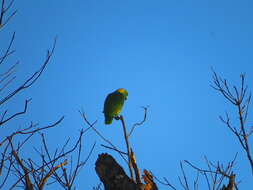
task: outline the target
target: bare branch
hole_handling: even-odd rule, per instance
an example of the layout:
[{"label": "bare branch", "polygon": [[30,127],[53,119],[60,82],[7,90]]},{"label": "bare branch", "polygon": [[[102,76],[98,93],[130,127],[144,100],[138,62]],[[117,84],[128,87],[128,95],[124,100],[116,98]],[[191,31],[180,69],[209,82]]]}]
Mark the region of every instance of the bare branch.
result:
[{"label": "bare branch", "polygon": [[123,116],[121,115],[120,114],[120,119],[122,124],[124,135],[124,137],[127,149],[128,159],[128,165],[130,173],[131,179],[134,180],[134,175],[132,163],[131,156],[131,149],[128,138],[127,131]]},{"label": "bare branch", "polygon": [[110,141],[103,136],[94,126],[95,125],[97,121],[96,121],[92,123],[90,123],[86,117],[85,113],[83,111],[79,111],[80,115],[81,115],[85,122],[89,127],[86,129],[84,130],[86,131],[90,129],[91,128],[98,136],[112,147],[117,150],[119,151],[117,151],[124,161],[128,164],[128,162],[124,156],[125,155],[121,154],[121,150],[120,152],[119,149]]},{"label": "bare branch", "polygon": [[251,172],[253,176],[253,160],[251,152],[251,148],[248,141],[248,137],[252,134],[252,129],[247,130],[245,125],[247,120],[248,115],[248,111],[251,98],[251,93],[247,94],[247,86],[245,86],[245,74],[241,74],[240,77],[241,81],[239,82],[241,83],[239,87],[235,86],[236,85],[233,86],[234,92],[235,93],[231,93],[230,88],[226,80],[218,76],[214,70],[213,73],[213,81],[214,85],[211,85],[214,89],[218,91],[228,100],[236,107],[238,113],[240,126],[236,127],[232,127],[230,123],[230,121],[228,115],[226,120],[221,117],[220,118],[222,122],[226,124],[226,125],[233,133],[236,136],[240,143],[244,151],[246,152],[247,158],[249,162],[251,167]]},{"label": "bare branch", "polygon": [[34,190],[33,185],[30,179],[29,174],[30,172],[29,171],[24,165],[22,161],[19,157],[17,153],[15,153],[17,152],[13,150],[13,154],[15,158],[16,159],[18,164],[20,165],[23,170],[25,178],[25,180],[26,184],[25,182],[26,188],[28,190],[33,190],[33,188]]},{"label": "bare branch", "polygon": [[9,44],[4,54],[0,59],[0,66],[8,56],[15,52],[14,50],[12,51],[11,52],[11,48],[13,44],[15,37],[15,32],[14,32],[11,39]]},{"label": "bare branch", "polygon": [[[83,134],[84,134],[82,130],[78,139],[73,147],[67,151],[57,155],[54,155],[52,158],[48,152],[48,157],[49,161],[46,161],[42,153],[41,155],[43,161],[41,165],[37,166],[39,167],[35,169],[31,164],[29,164],[30,166],[29,171],[27,168],[27,172],[24,175],[20,174],[18,180],[12,185],[10,189],[12,189],[16,187],[18,183],[19,183],[25,178],[26,180],[26,176],[30,174],[35,174],[36,172],[45,171],[45,168],[48,168],[49,170],[46,175],[42,178],[40,177],[41,181],[42,180],[39,184],[39,185],[43,186],[51,175],[55,174],[55,171],[59,168],[67,164],[67,160],[65,160],[62,164],[54,166],[54,162],[55,164],[59,159],[64,158],[64,157],[72,152],[77,149],[78,145],[79,146],[82,139]],[[46,148],[47,150],[47,145],[45,139],[44,140],[44,148]],[[34,180],[38,178],[38,179],[40,178],[35,175],[34,176]],[[84,163],[80,164],[77,166],[79,167]],[[40,173],[36,174],[39,175],[40,175]],[[51,166],[51,167],[48,166],[52,165]],[[29,163],[31,163],[30,161]]]},{"label": "bare branch", "polygon": [[[205,160],[207,164],[208,168],[209,169],[203,169],[196,166],[189,162],[190,161],[184,160],[185,164],[186,163],[191,167],[201,174],[204,175],[208,185],[208,189],[211,190],[220,190],[221,188],[221,186],[225,178],[229,180],[230,180],[232,176],[235,180],[234,176],[235,178],[234,172],[233,174],[232,170],[234,166],[237,155],[238,154],[236,154],[233,160],[227,164],[228,165],[224,167],[223,165],[218,162],[217,165],[216,165],[211,162],[205,157]],[[234,184],[233,184],[236,189],[238,189],[237,185],[234,180]],[[209,178],[210,176],[212,180],[212,182],[210,185]]]},{"label": "bare branch", "polygon": [[[186,163],[196,170],[202,173],[202,172],[206,173],[219,174],[226,176],[224,177],[229,177],[229,175],[223,172],[219,169],[218,171],[207,170],[199,168],[194,165],[188,161],[186,160],[183,161]],[[217,168],[219,168],[218,166]]]},{"label": "bare branch", "polygon": [[142,107],[144,110],[144,117],[142,121],[134,124],[131,129],[130,134],[129,132],[128,137],[130,137],[136,127],[139,126],[143,125],[146,120],[147,116],[147,111],[148,107]]},{"label": "bare branch", "polygon": [[9,15],[11,16],[8,16],[8,17],[4,19],[5,16],[9,9],[12,7],[14,0],[10,0],[12,1],[9,3],[10,4],[6,6],[5,4],[5,0],[2,0],[1,6],[0,17],[0,29],[2,29],[10,20],[17,12],[17,10],[13,11],[14,12]]},{"label": "bare branch", "polygon": [[[141,178],[140,171],[137,165],[137,162],[133,151],[131,148],[131,157],[130,157],[133,168],[135,175],[135,180],[138,185],[141,185],[142,183]],[[152,178],[152,183],[153,181],[153,176]]]},{"label": "bare branch", "polygon": [[14,96],[19,92],[24,90],[28,88],[35,83],[45,69],[51,58],[53,54],[56,44],[57,38],[55,38],[52,49],[47,53],[46,59],[40,69],[38,70],[21,85],[16,89],[8,95],[0,100],[0,105],[1,105]]},{"label": "bare branch", "polygon": [[[24,110],[20,112],[14,114],[8,118],[4,120],[3,121],[4,117],[3,119],[3,116],[0,122],[0,126],[12,119],[19,115],[21,115],[25,113],[26,113],[28,104],[31,99],[25,101]],[[7,112],[8,111],[4,112],[7,113]],[[6,114],[2,115],[4,116]]]},{"label": "bare branch", "polygon": [[[0,73],[0,77],[6,77],[4,76],[8,75],[12,74],[15,70],[14,70],[17,66],[19,63],[19,61],[18,61],[13,65],[12,65],[8,70],[1,74]],[[4,79],[1,79],[0,83],[3,82]],[[1,57],[0,59],[2,59]]]},{"label": "bare branch", "polygon": [[115,151],[122,154],[126,155],[128,154],[124,152],[116,149],[112,147],[111,147],[101,144],[101,146]]},{"label": "bare branch", "polygon": [[180,162],[180,166],[183,176],[184,181],[183,182],[179,176],[179,179],[180,183],[185,190],[190,190],[187,179],[183,166],[182,162]]},{"label": "bare branch", "polygon": [[64,162],[52,168],[41,181],[39,185],[39,189],[43,189],[43,188],[47,181],[54,172],[61,167],[65,166],[66,164],[67,166],[67,162],[68,164],[67,158]]},{"label": "bare branch", "polygon": [[64,116],[62,116],[59,120],[52,124],[44,127],[41,127],[33,129],[35,126],[31,123],[32,124],[28,127],[24,129],[20,130],[17,131],[12,133],[11,135],[7,137],[3,140],[0,142],[0,146],[2,146],[4,142],[5,143],[9,138],[12,139],[13,139],[13,137],[19,134],[33,134],[40,131],[54,127],[60,123],[64,118]]}]

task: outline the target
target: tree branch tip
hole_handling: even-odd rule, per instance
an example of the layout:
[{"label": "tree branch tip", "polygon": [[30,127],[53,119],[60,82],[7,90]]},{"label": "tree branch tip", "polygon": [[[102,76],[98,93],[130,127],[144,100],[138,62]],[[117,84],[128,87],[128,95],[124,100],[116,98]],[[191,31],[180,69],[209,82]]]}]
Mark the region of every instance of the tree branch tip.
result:
[{"label": "tree branch tip", "polygon": [[31,101],[33,99],[31,98],[27,99],[26,100],[27,103]]}]

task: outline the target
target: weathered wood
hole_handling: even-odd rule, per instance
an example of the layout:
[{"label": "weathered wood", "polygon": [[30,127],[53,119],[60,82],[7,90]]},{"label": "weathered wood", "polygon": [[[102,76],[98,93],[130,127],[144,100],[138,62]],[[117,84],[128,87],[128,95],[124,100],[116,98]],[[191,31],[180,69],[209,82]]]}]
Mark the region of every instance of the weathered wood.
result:
[{"label": "weathered wood", "polygon": [[95,169],[100,179],[104,185],[104,189],[107,190],[141,190],[142,188],[138,186],[135,182],[128,177],[123,169],[115,160],[111,155],[105,153],[101,154],[100,154],[96,162],[96,165]]}]

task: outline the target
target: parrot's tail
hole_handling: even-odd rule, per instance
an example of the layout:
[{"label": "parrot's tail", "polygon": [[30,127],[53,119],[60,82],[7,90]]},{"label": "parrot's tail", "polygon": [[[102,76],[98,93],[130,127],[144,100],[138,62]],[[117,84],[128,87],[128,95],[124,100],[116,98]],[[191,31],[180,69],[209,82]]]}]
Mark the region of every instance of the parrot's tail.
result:
[{"label": "parrot's tail", "polygon": [[108,124],[106,125],[112,124],[113,119],[114,118],[110,116],[106,116],[105,119],[105,124]]}]

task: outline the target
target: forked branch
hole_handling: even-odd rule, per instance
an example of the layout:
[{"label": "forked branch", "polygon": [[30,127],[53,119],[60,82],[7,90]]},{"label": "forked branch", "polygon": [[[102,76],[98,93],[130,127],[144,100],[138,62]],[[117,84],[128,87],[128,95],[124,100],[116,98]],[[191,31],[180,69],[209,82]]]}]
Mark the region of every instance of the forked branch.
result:
[{"label": "forked branch", "polygon": [[5,97],[0,100],[0,105],[4,104],[5,102],[13,97],[19,92],[24,90],[28,88],[36,82],[37,80],[41,75],[45,69],[51,58],[54,52],[56,45],[57,38],[55,38],[52,49],[50,50],[48,50],[46,58],[43,64],[40,69],[33,73],[33,75],[28,78],[24,83],[14,90],[9,94]]},{"label": "forked branch", "polygon": [[224,118],[220,116],[221,121],[226,124],[226,125],[238,139],[244,151],[246,152],[247,158],[251,167],[251,172],[253,176],[253,160],[251,152],[251,148],[248,140],[250,135],[252,134],[252,126],[247,128],[246,124],[248,116],[248,111],[251,99],[251,93],[248,93],[247,89],[249,88],[245,85],[245,74],[241,74],[240,77],[241,81],[239,86],[233,85],[232,87],[228,84],[227,80],[220,77],[217,73],[213,71],[213,84],[210,86],[222,94],[225,98],[226,99],[236,107],[238,115],[239,121],[239,126],[235,127],[233,127],[230,121],[229,115],[226,112],[226,118]]},{"label": "forked branch", "polygon": [[0,29],[2,29],[10,20],[17,12],[17,10],[14,11],[7,16],[6,14],[7,14],[9,10],[13,5],[14,0],[11,0],[9,4],[7,6],[6,4],[6,0],[2,0],[1,4],[0,17]]}]

